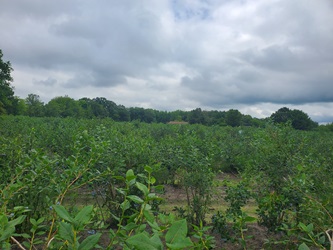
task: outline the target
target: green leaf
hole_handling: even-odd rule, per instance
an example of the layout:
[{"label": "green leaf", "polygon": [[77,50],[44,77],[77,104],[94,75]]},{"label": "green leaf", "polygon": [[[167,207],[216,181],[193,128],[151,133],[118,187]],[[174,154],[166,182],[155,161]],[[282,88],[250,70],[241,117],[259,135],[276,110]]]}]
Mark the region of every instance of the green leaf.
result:
[{"label": "green leaf", "polygon": [[113,178],[118,180],[125,181],[125,178],[122,176],[113,176]]},{"label": "green leaf", "polygon": [[144,232],[145,228],[146,230],[147,224],[142,224],[136,229],[138,233],[139,232],[141,232],[139,233]]},{"label": "green leaf", "polygon": [[38,219],[37,222],[38,225],[42,223],[43,221],[44,223],[45,217],[42,217]]},{"label": "green leaf", "polygon": [[124,189],[120,188],[116,188],[116,191],[121,194],[125,196],[126,196],[126,191]]},{"label": "green leaf", "polygon": [[256,220],[256,218],[255,217],[247,216],[246,216],[244,220],[244,222],[252,222]]},{"label": "green leaf", "polygon": [[324,236],[320,236],[322,237],[319,237],[318,241],[320,244],[324,244],[326,239],[326,237]]},{"label": "green leaf", "polygon": [[147,173],[151,174],[153,170],[150,166],[146,165],[144,168],[144,169]]},{"label": "green leaf", "polygon": [[165,244],[169,247],[167,248],[174,249],[183,249],[193,246],[193,244],[191,240],[189,240],[191,239],[187,237],[183,239],[178,239],[178,240],[172,243],[167,243]]},{"label": "green leaf", "polygon": [[91,204],[90,206],[86,206],[80,210],[78,214],[75,216],[74,220],[78,223],[82,225],[85,225],[90,221],[92,212],[93,211],[93,207]]},{"label": "green leaf", "polygon": [[179,239],[183,239],[186,237],[187,233],[187,224],[186,219],[182,219],[173,223],[166,234],[165,238],[167,243],[172,244],[179,241]]},{"label": "green leaf", "polygon": [[126,200],[120,204],[120,208],[125,211],[130,208],[130,202],[127,200]]},{"label": "green leaf", "polygon": [[136,185],[139,190],[143,192],[145,196],[147,196],[149,192],[147,187],[143,184],[139,182],[136,182]]},{"label": "green leaf", "polygon": [[128,182],[136,178],[136,177],[132,169],[131,169],[127,171],[126,174],[126,179]]},{"label": "green leaf", "polygon": [[149,225],[152,229],[156,231],[160,231],[161,229],[156,221],[150,222],[149,220],[147,221]]},{"label": "green leaf", "polygon": [[69,214],[65,208],[61,205],[54,205],[53,207],[58,215],[60,217],[66,221],[70,222],[71,223],[75,222],[74,221],[73,219]]},{"label": "green leaf", "polygon": [[7,226],[3,232],[2,230],[2,234],[0,238],[0,242],[4,241],[10,238],[15,231],[15,227],[13,226]]},{"label": "green leaf", "polygon": [[34,241],[34,245],[42,244],[44,241],[40,239],[35,239]]},{"label": "green leaf", "polygon": [[122,227],[124,230],[129,231],[139,226],[133,222],[131,222]]},{"label": "green leaf", "polygon": [[152,184],[155,184],[156,182],[156,178],[152,176],[150,180],[151,185]]},{"label": "green leaf", "polygon": [[37,222],[34,218],[30,218],[30,223],[35,226],[37,226]]},{"label": "green leaf", "polygon": [[32,237],[26,233],[24,233],[20,235],[22,236],[22,237],[26,239],[30,239]]},{"label": "green leaf", "polygon": [[8,226],[12,226],[15,227],[17,225],[22,223],[26,217],[26,215],[22,215],[17,218],[8,222]]},{"label": "green leaf", "polygon": [[135,195],[129,195],[126,197],[136,203],[141,204],[144,202],[141,198]]},{"label": "green leaf", "polygon": [[102,234],[100,233],[96,233],[98,234],[91,235],[87,237],[87,238],[82,241],[78,249],[79,250],[89,250],[94,248],[98,242]]},{"label": "green leaf", "polygon": [[300,221],[299,226],[303,231],[307,232],[307,228],[305,224],[301,222]]},{"label": "green leaf", "polygon": [[310,243],[314,242],[312,240],[304,237],[300,237],[300,239],[306,242]]},{"label": "green leaf", "polygon": [[155,221],[155,218],[153,214],[150,214],[152,213],[148,210],[144,210],[143,212],[144,216],[146,219],[148,221],[152,223]]},{"label": "green leaf", "polygon": [[149,193],[148,196],[149,200],[152,200],[156,198],[157,201],[159,199],[158,195],[157,197],[155,193]]},{"label": "green leaf", "polygon": [[141,178],[146,180],[147,178],[147,176],[143,174],[139,174],[141,173],[137,174],[137,176]]},{"label": "green leaf", "polygon": [[304,243],[302,243],[298,248],[298,250],[310,250],[310,248]]},{"label": "green leaf", "polygon": [[26,208],[23,206],[15,206],[14,208],[14,212],[22,211]]},{"label": "green leaf", "polygon": [[148,211],[152,210],[151,209],[151,205],[147,204],[145,204],[144,209]]},{"label": "green leaf", "polygon": [[163,244],[158,234],[157,233],[153,235],[150,239],[154,246],[161,250],[163,249]]},{"label": "green leaf", "polygon": [[61,239],[66,240],[72,244],[73,244],[74,235],[73,230],[71,224],[70,224],[66,222],[60,222],[59,224],[58,233]]},{"label": "green leaf", "polygon": [[313,230],[313,223],[311,223],[307,225],[307,232],[312,232]]},{"label": "green leaf", "polygon": [[135,247],[135,249],[140,250],[160,250],[162,249],[155,237],[152,241],[146,234],[147,233],[139,233],[139,234],[132,236],[126,240],[126,244],[127,243]]},{"label": "green leaf", "polygon": [[154,187],[156,191],[161,192],[163,192],[164,188],[164,186],[162,185],[158,185]]},{"label": "green leaf", "polygon": [[120,218],[115,215],[112,213],[111,212],[111,216],[116,220],[119,222],[120,220]]},{"label": "green leaf", "polygon": [[6,215],[4,214],[0,214],[0,226],[4,226],[3,227],[8,224],[8,219]]},{"label": "green leaf", "polygon": [[[31,245],[29,242],[25,241],[21,244],[24,246],[28,249],[30,249]],[[5,247],[4,249],[6,249]],[[9,247],[8,249],[10,249]]]},{"label": "green leaf", "polygon": [[21,206],[17,206],[15,207],[14,208],[14,212],[17,213],[17,212],[22,213],[31,211],[32,210],[27,207]]}]

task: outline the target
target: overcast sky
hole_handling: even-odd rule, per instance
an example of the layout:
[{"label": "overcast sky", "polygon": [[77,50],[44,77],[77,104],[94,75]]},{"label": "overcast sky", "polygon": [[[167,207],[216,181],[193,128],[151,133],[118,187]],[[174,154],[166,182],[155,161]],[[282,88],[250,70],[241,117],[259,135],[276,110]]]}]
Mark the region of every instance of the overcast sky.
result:
[{"label": "overcast sky", "polygon": [[45,103],[54,97],[67,95],[75,99],[101,97],[129,107],[141,107],[162,110],[191,110],[199,107],[205,110],[222,110],[237,109],[246,114],[261,118],[269,116],[283,106],[303,110],[314,120],[320,122],[333,122],[333,0],[94,0],[2,0],[0,10],[0,47],[6,60],[12,62],[15,94],[24,99],[30,93],[38,94]]}]

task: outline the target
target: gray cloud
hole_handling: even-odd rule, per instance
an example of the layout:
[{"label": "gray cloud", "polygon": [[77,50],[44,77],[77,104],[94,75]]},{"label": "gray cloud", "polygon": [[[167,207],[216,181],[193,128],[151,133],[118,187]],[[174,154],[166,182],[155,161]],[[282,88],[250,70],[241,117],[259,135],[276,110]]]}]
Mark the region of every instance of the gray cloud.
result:
[{"label": "gray cloud", "polygon": [[45,100],[51,100],[53,93],[78,97],[87,97],[103,96],[118,103],[128,106],[139,106],[170,110],[179,109],[189,110],[198,107],[209,109],[238,108],[253,115],[261,116],[275,111],[274,109],[286,104],[308,110],[317,119],[323,120],[331,114],[325,106],[333,104],[332,80],[333,72],[333,3],[329,0],[316,1],[308,0],[274,0],[270,1],[256,0],[217,1],[187,0],[182,1],[164,0],[159,1],[147,0],[138,2],[129,0],[119,1],[100,0],[96,1],[66,1],[19,0],[3,2],[0,11],[0,27],[2,31],[0,45],[6,59],[12,61],[15,90],[24,98],[31,92],[37,93]]},{"label": "gray cloud", "polygon": [[252,49],[248,50],[241,54],[241,58],[254,66],[265,68],[274,71],[292,71],[299,70],[299,67],[303,66],[301,56],[293,52],[287,47],[275,45],[268,47],[261,50],[256,50]]},{"label": "gray cloud", "polygon": [[43,80],[34,80],[33,83],[37,85],[53,86],[57,83],[57,80],[53,78],[49,77],[47,79]]}]

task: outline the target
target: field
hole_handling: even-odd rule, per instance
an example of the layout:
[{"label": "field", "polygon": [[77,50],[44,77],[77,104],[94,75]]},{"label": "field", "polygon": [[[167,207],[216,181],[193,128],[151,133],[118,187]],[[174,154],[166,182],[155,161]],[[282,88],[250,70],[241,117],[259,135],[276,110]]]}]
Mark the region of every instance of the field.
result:
[{"label": "field", "polygon": [[109,119],[35,118],[15,116],[0,116],[0,244],[3,249],[98,249],[106,249],[329,249],[330,241],[325,232],[333,227],[332,184],[333,140],[332,132],[316,131],[297,131],[288,125],[276,125],[268,123],[265,128],[208,126],[183,124],[148,124],[137,122],[115,122]]}]

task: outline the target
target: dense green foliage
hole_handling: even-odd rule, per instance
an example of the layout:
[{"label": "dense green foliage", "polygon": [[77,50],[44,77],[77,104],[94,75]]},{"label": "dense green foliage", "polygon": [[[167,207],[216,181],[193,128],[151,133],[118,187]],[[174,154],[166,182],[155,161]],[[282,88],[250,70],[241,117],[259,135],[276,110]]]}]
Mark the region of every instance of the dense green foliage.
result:
[{"label": "dense green foliage", "polygon": [[9,61],[6,62],[2,60],[3,54],[1,48],[0,50],[0,115],[3,114],[15,114],[17,113],[18,103],[18,99],[14,97],[14,92],[13,88],[10,83],[13,80],[11,76],[11,71],[13,70]]},{"label": "dense green foliage", "polygon": [[275,122],[278,123],[285,123],[290,122],[293,128],[301,130],[310,130],[318,126],[319,125],[314,122],[313,122],[307,114],[302,111],[298,110],[291,110],[287,107],[283,107],[271,115],[271,119]]},{"label": "dense green foliage", "polygon": [[[146,109],[138,107],[133,107],[127,108],[123,105],[119,105],[103,97],[98,97],[91,99],[87,97],[75,100],[67,96],[62,96],[56,97],[45,104],[41,101],[39,96],[35,94],[29,94],[25,101],[14,97],[15,108],[11,108],[3,109],[3,113],[26,115],[33,117],[59,117],[63,118],[70,117],[87,119],[100,118],[110,118],[116,121],[138,121],[148,123],[165,123],[177,121],[186,122],[192,124],[200,124],[209,126],[216,125],[236,127],[243,126],[261,127],[265,126],[267,119],[260,119],[254,118],[249,115],[244,115],[234,108],[227,111],[207,111],[197,108],[191,111],[162,111],[151,109]],[[290,122],[293,128],[300,130],[312,130],[318,127],[317,123],[311,120],[307,114],[300,110],[294,110],[284,107],[273,113],[269,119],[276,123],[286,123]]]},{"label": "dense green foliage", "polygon": [[[138,107],[133,107],[127,108],[123,105],[119,105],[103,97],[98,97],[91,99],[86,97],[76,100],[66,96],[55,97],[46,104],[41,101],[39,96],[35,94],[29,94],[25,100],[15,98],[15,113],[8,109],[6,112],[9,114],[14,114],[27,115],[33,117],[59,117],[63,118],[70,117],[87,119],[100,118],[110,118],[116,121],[138,121],[148,123],[165,123],[177,121],[186,122],[192,124],[200,124],[209,126],[216,125],[236,127],[243,126],[261,127],[265,126],[267,119],[262,119],[254,118],[249,115],[244,115],[234,108],[227,111],[220,111],[216,110],[210,111],[201,110],[201,108],[197,108],[191,111],[183,111],[179,110],[173,111],[162,111],[151,109],[146,109]],[[318,124],[311,119],[307,114],[300,110],[294,110],[284,107],[273,113],[269,119],[276,123],[286,123],[290,122],[293,128],[300,130],[312,130],[318,127]]]},{"label": "dense green foliage", "polygon": [[67,96],[54,98],[44,105],[39,96],[34,94],[29,94],[27,98],[20,104],[24,105],[20,109],[20,115],[27,115],[33,117],[59,117],[63,118],[67,117],[82,118],[86,118],[90,119],[95,118],[110,118],[116,121],[126,122],[127,121],[138,121],[148,123],[167,123],[173,121],[180,121],[187,122],[191,124],[214,125],[230,126],[234,127],[241,126],[251,126],[258,127],[264,125],[264,121],[250,116],[241,114],[238,110],[220,111],[203,111],[199,108],[191,111],[183,111],[179,110],[173,111],[162,111],[151,109],[146,109],[138,107],[133,107],[127,108],[122,105],[118,105],[112,101],[108,100],[103,97],[97,97],[92,99],[84,97],[78,100],[75,100]]},{"label": "dense green foliage", "polygon": [[[188,247],[196,249],[207,249],[214,244],[205,223],[209,223],[207,216],[214,190],[214,176],[221,171],[231,171],[243,176],[243,181],[236,185],[228,185],[226,201],[230,205],[226,211],[219,211],[213,218],[213,226],[225,239],[238,240],[243,249],[247,248],[247,225],[255,220],[273,232],[280,232],[280,240],[267,240],[267,247],[284,245],[288,249],[296,249],[300,244],[324,248],[328,243],[324,232],[332,227],[333,201],[331,194],[333,190],[331,167],[333,163],[333,138],[330,131],[306,131],[294,130],[290,124],[282,125],[267,124],[265,128],[186,125],[151,124],[137,122],[116,122],[110,119],[34,118],[15,116],[2,116],[0,120],[0,243],[5,250],[19,236],[24,247],[28,249],[38,246],[51,249],[90,249],[81,246],[96,246],[103,232],[110,231],[109,248],[120,246],[129,249],[144,249],[147,245],[140,246],[139,242],[155,245],[155,249],[162,249],[164,244],[172,250],[182,241]],[[157,194],[161,184],[175,184],[184,189],[187,196],[186,206],[178,209],[182,217],[177,219],[163,215],[159,208],[160,200]],[[257,210],[255,218],[246,214],[242,208],[250,201],[255,204]],[[179,242],[172,242],[170,235],[176,226],[184,229],[178,236]],[[191,241],[187,236],[186,220],[198,241]],[[83,232],[95,232],[87,238]]]}]

